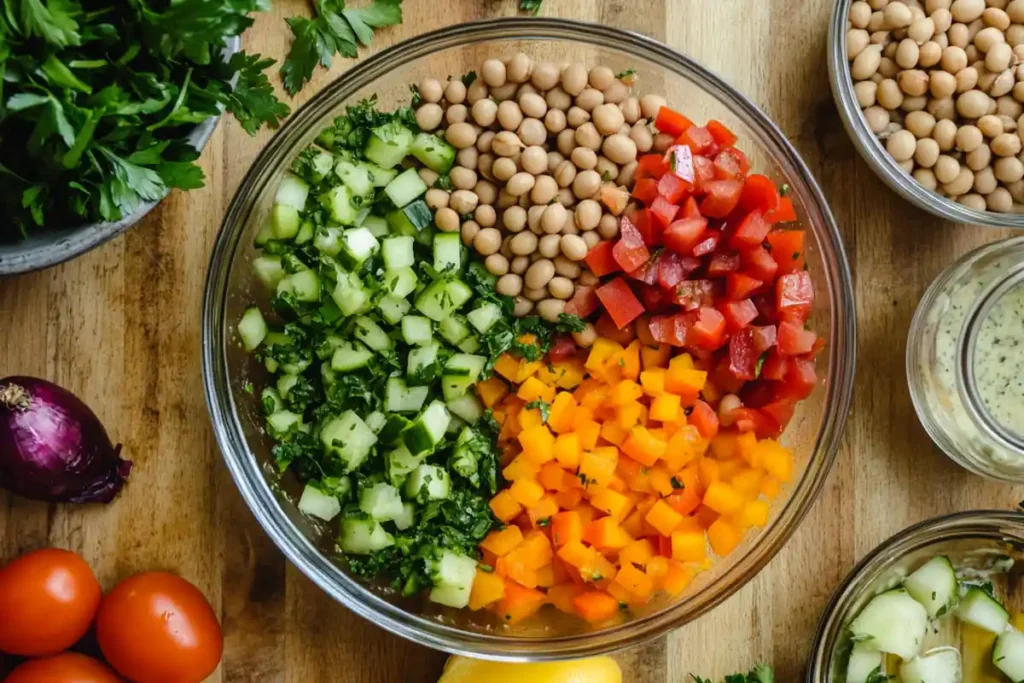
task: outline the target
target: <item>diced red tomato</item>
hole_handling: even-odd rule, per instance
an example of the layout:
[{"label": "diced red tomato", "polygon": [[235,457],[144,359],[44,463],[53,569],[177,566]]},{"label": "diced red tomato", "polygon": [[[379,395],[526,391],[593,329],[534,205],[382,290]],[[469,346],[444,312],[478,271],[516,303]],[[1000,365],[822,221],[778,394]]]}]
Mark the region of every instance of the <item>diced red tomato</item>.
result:
[{"label": "diced red tomato", "polygon": [[656,197],[650,206],[649,215],[653,222],[662,228],[666,228],[671,224],[679,210],[679,207],[660,196]]},{"label": "diced red tomato", "polygon": [[734,424],[739,432],[754,432],[759,439],[774,438],[780,435],[782,430],[778,423],[761,408],[752,408],[742,407],[733,411]]},{"label": "diced red tomato", "polygon": [[813,331],[807,330],[801,324],[785,320],[778,325],[778,340],[777,344],[779,352],[784,355],[790,356],[806,354],[811,352],[818,337]]},{"label": "diced red tomato", "polygon": [[807,271],[797,271],[799,272],[785,274],[776,280],[776,307],[780,316],[785,319],[804,321],[810,314],[814,299],[813,286],[810,275]]},{"label": "diced red tomato", "polygon": [[648,209],[640,209],[635,212],[632,217],[632,221],[641,235],[644,243],[648,246],[652,246],[660,244],[662,230],[660,226],[656,226],[650,218]]},{"label": "diced red tomato", "polygon": [[712,119],[705,125],[708,131],[717,144],[721,147],[732,147],[738,140],[737,136],[722,123]]},{"label": "diced red tomato", "polygon": [[669,167],[669,171],[666,175],[674,175],[686,183],[687,191],[691,190],[695,181],[695,175],[693,159],[693,153],[690,148],[684,145],[673,145],[666,151],[665,160]]},{"label": "diced red tomato", "polygon": [[763,282],[770,282],[774,281],[778,270],[778,265],[770,253],[763,246],[759,246],[741,252],[741,257],[742,269],[750,276]]},{"label": "diced red tomato", "polygon": [[755,320],[758,314],[756,307],[750,299],[744,299],[740,301],[730,301],[726,302],[721,306],[721,310],[725,318],[726,322],[727,330],[731,333],[740,331]]},{"label": "diced red tomato", "polygon": [[573,298],[566,304],[565,313],[583,318],[588,317],[599,308],[600,303],[596,295],[595,287],[577,285]]},{"label": "diced red tomato", "polygon": [[687,197],[687,199],[678,218],[682,219],[686,218],[689,219],[694,219],[703,218],[700,212],[697,200],[693,196]]},{"label": "diced red tomato", "polygon": [[823,350],[826,345],[826,340],[822,337],[817,337],[815,341],[812,346],[811,351],[805,356],[812,358],[816,357],[819,352]]},{"label": "diced red tomato", "polygon": [[729,346],[729,370],[736,378],[747,380],[755,380],[756,372],[756,367],[759,356],[754,347],[754,336],[753,329],[748,327],[731,336]]},{"label": "diced red tomato", "polygon": [[658,181],[652,178],[641,178],[635,180],[634,186],[630,195],[649,207],[658,196]]},{"label": "diced red tomato", "polygon": [[775,294],[766,292],[757,294],[751,298],[758,310],[758,317],[764,322],[774,323],[778,321],[778,314],[775,303]]},{"label": "diced red tomato", "polygon": [[661,132],[673,135],[679,135],[684,131],[693,126],[693,122],[681,114],[663,105],[657,113],[655,120],[655,127]]},{"label": "diced red tomato", "polygon": [[706,127],[690,126],[679,135],[675,140],[675,144],[684,145],[690,148],[695,155],[702,155],[717,147],[715,140]]},{"label": "diced red tomato", "polygon": [[805,260],[804,253],[805,232],[801,230],[776,230],[769,233],[766,238],[771,248],[771,256],[778,265],[778,273],[783,274],[795,272],[804,269]]},{"label": "diced red tomato", "polygon": [[620,220],[620,237],[613,247],[612,254],[617,264],[626,272],[634,271],[650,259],[650,254],[644,242],[643,236],[628,217],[624,216]]},{"label": "diced red tomato", "polygon": [[707,156],[698,155],[693,158],[694,174],[694,193],[705,193],[707,184],[715,179],[715,169],[713,161]]},{"label": "diced red tomato", "polygon": [[693,314],[672,314],[652,317],[649,324],[650,331],[653,338],[659,343],[680,347],[685,343],[686,333],[693,320]]},{"label": "diced red tomato", "polygon": [[626,346],[632,342],[635,337],[633,325],[628,325],[620,329],[613,321],[607,312],[603,312],[598,318],[595,324],[595,329],[599,337],[610,339],[623,346]]},{"label": "diced red tomato", "polygon": [[715,179],[738,179],[742,178],[749,172],[750,166],[749,161],[743,153],[734,147],[727,147],[717,154],[714,159]]},{"label": "diced red tomato", "polygon": [[702,183],[702,189],[707,193],[700,205],[700,210],[703,215],[718,218],[723,218],[729,215],[737,206],[743,186],[740,180],[712,180]]},{"label": "diced red tomato", "polygon": [[688,422],[695,427],[704,439],[712,439],[717,435],[719,428],[719,421],[716,412],[705,402],[701,400],[697,400],[694,405],[691,413],[688,417]]},{"label": "diced red tomato", "polygon": [[778,381],[784,379],[786,373],[788,368],[788,362],[785,356],[781,355],[777,348],[770,349],[762,365],[760,377],[765,379]]},{"label": "diced red tomato", "polygon": [[658,271],[658,266],[654,257],[651,257],[634,270],[628,272],[629,277],[633,279],[648,285],[653,285],[657,283]]},{"label": "diced red tomato", "polygon": [[548,354],[551,361],[556,362],[563,361],[574,355],[577,349],[576,343],[571,336],[567,334],[555,336],[553,340]]},{"label": "diced red tomato", "polygon": [[771,227],[764,219],[763,214],[758,210],[754,210],[746,215],[737,228],[729,243],[730,247],[739,250],[750,249],[761,245],[768,233]]},{"label": "diced red tomato", "polygon": [[666,250],[659,255],[657,263],[658,267],[657,281],[660,287],[667,290],[673,290],[683,279],[686,275],[679,255],[673,251]]},{"label": "diced red tomato", "polygon": [[686,344],[710,350],[714,350],[722,346],[726,338],[726,323],[724,315],[716,309],[708,307],[701,307],[698,312],[698,318],[688,330],[685,339]]},{"label": "diced red tomato", "polygon": [[787,427],[795,412],[795,404],[788,400],[773,401],[761,407],[761,412],[770,417],[776,426],[775,436],[781,435],[782,431]]},{"label": "diced red tomato", "polygon": [[[667,173],[658,181],[658,193],[667,201],[673,204],[679,204],[688,194],[692,188],[692,181],[688,182],[674,173]],[[692,178],[692,165],[690,168]]]},{"label": "diced red tomato", "polygon": [[780,197],[778,205],[775,209],[769,210],[766,214],[766,220],[773,224],[782,223],[787,223],[796,221],[797,217],[793,203],[791,199],[787,197]]},{"label": "diced red tomato", "polygon": [[618,277],[596,289],[597,295],[603,305],[617,327],[621,329],[644,312],[644,308],[622,277]]},{"label": "diced red tomato", "polygon": [[798,400],[806,398],[814,391],[817,381],[814,365],[814,361],[795,357],[789,359],[786,374],[783,381],[784,386],[782,394]]},{"label": "diced red tomato", "polygon": [[740,206],[747,212],[759,211],[763,214],[774,210],[778,207],[780,196],[774,183],[764,175],[758,174],[751,174],[746,179],[740,201]]},{"label": "diced red tomato", "polygon": [[592,272],[599,277],[621,270],[620,266],[614,257],[613,252],[616,243],[612,240],[608,240],[600,242],[588,251],[585,261]]},{"label": "diced red tomato", "polygon": [[777,329],[775,325],[768,325],[764,326],[754,326],[750,328],[752,332],[752,340],[754,351],[759,358],[767,351],[776,345],[777,337]]},{"label": "diced red tomato", "polygon": [[735,253],[724,253],[719,252],[712,254],[707,271],[709,277],[723,277],[728,273],[738,270],[740,266],[740,255]]},{"label": "diced red tomato", "polygon": [[735,272],[731,272],[726,275],[726,287],[725,291],[727,299],[735,301],[746,299],[763,285],[762,281],[749,276],[743,273]]},{"label": "diced red tomato", "polygon": [[675,290],[674,302],[687,311],[694,311],[703,306],[714,306],[714,283],[709,280],[685,280],[678,285]]},{"label": "diced red tomato", "polygon": [[672,301],[671,292],[665,290],[659,286],[652,286],[640,283],[637,286],[639,296],[644,306],[645,310],[649,312],[657,310],[666,305],[670,305]]},{"label": "diced red tomato", "polygon": [[685,255],[691,254],[693,249],[701,240],[707,227],[707,218],[686,218],[672,222],[662,234],[662,240],[666,247],[678,254]]},{"label": "diced red tomato", "polygon": [[643,156],[638,160],[638,164],[634,174],[634,180],[652,179],[656,181],[660,179],[668,170],[668,165],[661,154],[648,154]]},{"label": "diced red tomato", "polygon": [[721,232],[716,230],[707,231],[702,240],[695,245],[692,251],[694,257],[701,258],[714,252],[718,246],[721,238]]}]

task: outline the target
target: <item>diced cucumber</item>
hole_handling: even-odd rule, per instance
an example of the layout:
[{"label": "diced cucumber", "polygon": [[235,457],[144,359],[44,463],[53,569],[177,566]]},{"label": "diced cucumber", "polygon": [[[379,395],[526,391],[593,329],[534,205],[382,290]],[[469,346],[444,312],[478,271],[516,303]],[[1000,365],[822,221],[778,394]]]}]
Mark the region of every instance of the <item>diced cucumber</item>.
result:
[{"label": "diced cucumber", "polygon": [[341,312],[346,316],[355,314],[363,311],[369,306],[370,296],[358,276],[352,273],[340,272],[334,289],[331,296]]},{"label": "diced cucumber", "polygon": [[365,367],[373,356],[373,353],[364,346],[356,342],[348,342],[337,348],[334,352],[331,362],[331,368],[336,372],[345,372]]},{"label": "diced cucumber", "polygon": [[331,188],[319,198],[322,205],[327,209],[332,220],[342,225],[354,225],[359,212],[359,207],[354,203],[352,191],[346,185],[338,185]]},{"label": "diced cucumber", "polygon": [[487,302],[471,311],[466,315],[467,319],[480,334],[484,334],[501,318],[502,314],[501,308],[495,303]]},{"label": "diced cucumber", "polygon": [[355,270],[379,248],[379,242],[366,227],[362,227],[348,230],[343,234],[341,251],[338,256],[343,266],[351,270]]},{"label": "diced cucumber", "polygon": [[435,342],[428,345],[414,348],[409,351],[407,359],[407,368],[406,381],[411,386],[429,386],[440,374],[440,366],[438,358],[441,346]]},{"label": "diced cucumber", "polygon": [[417,454],[432,451],[444,436],[450,419],[450,415],[444,403],[435,400],[422,412],[402,434],[403,441],[412,454]]},{"label": "diced cucumber", "polygon": [[993,648],[992,663],[1014,683],[1021,683],[1024,679],[1024,634],[1014,629],[1009,629],[999,634]]},{"label": "diced cucumber", "polygon": [[415,242],[411,236],[401,235],[385,238],[382,243],[382,256],[386,269],[393,269],[413,266],[415,262],[414,248]]},{"label": "diced cucumber", "polygon": [[269,356],[265,358],[264,364],[268,372],[272,373],[276,373],[279,365],[276,359]]},{"label": "diced cucumber", "polygon": [[483,415],[485,410],[483,405],[477,397],[471,393],[466,393],[461,396],[454,398],[450,400],[446,399],[446,403],[451,413],[460,418],[470,425],[475,424]]},{"label": "diced cucumber", "polygon": [[393,344],[391,339],[384,330],[376,322],[365,316],[360,316],[354,319],[353,335],[371,349],[375,351],[383,351],[392,348]]},{"label": "diced cucumber", "polygon": [[478,351],[482,348],[482,344],[476,336],[468,336],[457,344],[457,347],[463,352],[472,354]]},{"label": "diced cucumber", "polygon": [[880,651],[867,648],[858,642],[852,649],[848,662],[845,683],[866,683],[873,673],[882,671],[883,655]]},{"label": "diced cucumber", "polygon": [[414,291],[419,283],[418,279],[413,269],[408,267],[385,271],[383,282],[385,286],[392,296],[404,298]]},{"label": "diced cucumber", "polygon": [[928,620],[925,608],[911,596],[905,589],[899,588],[875,596],[862,610],[849,627],[854,639],[862,642],[866,648],[871,648],[896,655],[905,660],[909,660],[918,654],[927,628]]},{"label": "diced cucumber", "polygon": [[386,532],[380,523],[368,517],[347,517],[341,521],[341,530],[339,538],[339,545],[344,552],[354,554],[367,554],[394,545],[394,539],[392,535]]},{"label": "diced cucumber", "polygon": [[334,169],[337,176],[352,192],[355,196],[364,197],[370,194],[374,187],[370,172],[368,168],[360,164],[355,164],[347,160],[343,159],[337,162]]},{"label": "diced cucumber", "polygon": [[302,493],[297,507],[303,514],[314,516],[329,522],[341,512],[341,503],[336,497],[325,494],[315,487],[307,484]]},{"label": "diced cucumber", "polygon": [[403,444],[399,444],[395,449],[389,452],[386,457],[386,469],[388,480],[395,486],[400,486],[404,484],[408,475],[420,465],[426,456],[414,456]]},{"label": "diced cucumber", "polygon": [[285,173],[275,195],[275,204],[281,204],[293,207],[298,211],[304,210],[310,187],[307,183],[297,176],[291,173]]},{"label": "diced cucumber", "polygon": [[415,300],[414,306],[432,320],[439,322],[453,313],[472,297],[472,290],[463,281],[456,279],[448,280],[440,279],[430,284]]},{"label": "diced cucumber", "polygon": [[360,496],[359,506],[362,511],[368,514],[374,519],[381,522],[390,521],[402,514],[402,500],[398,490],[389,484],[383,482],[375,484],[371,487],[362,489]]},{"label": "diced cucumber", "polygon": [[458,270],[462,263],[462,246],[460,234],[456,233],[439,233],[433,237],[433,267],[438,271],[449,269]]},{"label": "diced cucumber", "polygon": [[428,188],[414,168],[410,168],[401,173],[384,188],[384,193],[397,208],[402,208],[425,193]]},{"label": "diced cucumber", "polygon": [[431,320],[422,316],[408,315],[401,319],[402,336],[407,344],[418,346],[424,346],[433,343],[432,328]]},{"label": "diced cucumber", "polygon": [[280,410],[267,417],[268,432],[276,439],[283,440],[290,432],[298,430],[302,425],[302,415],[297,414],[286,410]]},{"label": "diced cucumber", "polygon": [[238,332],[243,344],[243,348],[247,351],[253,351],[262,343],[267,334],[267,326],[261,313],[257,307],[249,307],[243,314],[238,324]]},{"label": "diced cucumber", "polygon": [[337,373],[331,368],[330,361],[328,361],[321,364],[321,375],[324,386],[329,387],[333,385],[337,380]]},{"label": "diced cucumber", "polygon": [[416,467],[408,476],[405,483],[404,491],[406,498],[414,500],[441,500],[449,498],[451,482],[449,473],[443,468],[435,465],[421,464]]},{"label": "diced cucumber", "polygon": [[385,400],[385,411],[395,413],[418,412],[425,402],[429,392],[429,387],[408,387],[404,379],[393,377],[387,381]]},{"label": "diced cucumber", "polygon": [[433,222],[433,213],[423,200],[417,199],[404,207],[390,211],[386,216],[386,221],[391,231],[395,234],[415,237],[423,244],[422,237],[431,233],[429,229]]},{"label": "diced cucumber", "polygon": [[334,157],[327,151],[311,146],[310,149],[318,153],[310,160],[309,169],[314,183],[318,183],[324,179],[330,172],[334,165]]},{"label": "diced cucumber", "polygon": [[409,151],[414,157],[430,169],[440,174],[444,174],[448,172],[453,164],[456,154],[455,148],[439,136],[421,131],[414,140]]},{"label": "diced cucumber", "polygon": [[315,350],[317,357],[322,360],[330,358],[333,356],[335,350],[346,344],[346,340],[341,336],[337,334],[327,334],[324,338],[318,345]]},{"label": "diced cucumber", "polygon": [[464,375],[456,375],[444,374],[442,377],[442,393],[445,401],[451,408],[451,403],[465,395],[476,381]]},{"label": "diced cucumber", "polygon": [[908,576],[904,583],[905,587],[910,595],[924,606],[930,618],[935,618],[946,614],[955,606],[959,596],[959,586],[954,569],[948,557],[942,555],[934,557]]},{"label": "diced cucumber", "polygon": [[305,356],[291,362],[281,364],[280,370],[286,374],[298,375],[304,372],[312,363],[312,360],[311,356]]},{"label": "diced cucumber", "polygon": [[342,246],[342,238],[343,230],[339,227],[326,227],[318,230],[314,237],[314,247],[321,253],[330,256],[336,256],[340,253]]},{"label": "diced cucumber", "polygon": [[379,411],[374,411],[367,416],[364,420],[369,428],[376,434],[378,434],[378,440],[380,433],[387,421],[387,416],[383,413]]},{"label": "diced cucumber", "polygon": [[290,375],[286,374],[279,377],[276,383],[278,394],[281,398],[287,399],[291,389],[298,382],[299,378],[297,375]]},{"label": "diced cucumber", "polygon": [[270,255],[261,255],[253,260],[252,268],[258,280],[267,288],[274,289],[285,275],[280,256]]},{"label": "diced cucumber", "polygon": [[467,377],[474,383],[479,379],[487,362],[487,358],[483,356],[463,353],[451,355],[445,366],[445,375],[462,376]]},{"label": "diced cucumber", "polygon": [[368,215],[363,219],[362,226],[368,229],[373,235],[379,239],[389,235],[389,230],[388,225],[384,217],[373,215]]},{"label": "diced cucumber", "polygon": [[412,503],[404,502],[402,508],[402,513],[394,518],[393,521],[397,529],[401,531],[405,530],[413,526],[415,522],[415,507]]},{"label": "diced cucumber", "polygon": [[270,219],[271,232],[274,238],[280,240],[289,240],[295,237],[298,233],[301,222],[298,211],[295,207],[285,204],[275,204],[271,210]]},{"label": "diced cucumber", "polygon": [[477,561],[470,557],[446,550],[442,552],[440,560],[434,563],[432,575],[434,586],[429,595],[429,599],[433,602],[454,608],[461,609],[468,605],[472,587],[476,574]]},{"label": "diced cucumber", "polygon": [[[401,433],[411,424],[411,420],[399,414],[395,413],[387,416],[387,421],[381,430],[378,435],[380,442],[386,445],[390,445],[394,444],[400,440]],[[407,450],[400,443],[399,448]]]},{"label": "diced cucumber", "polygon": [[369,170],[371,177],[374,186],[382,188],[389,184],[398,174],[398,170],[391,168],[383,168],[377,164],[369,163],[365,163],[364,166]]},{"label": "diced cucumber", "polygon": [[268,416],[279,411],[284,410],[284,405],[281,397],[277,390],[272,387],[265,387],[261,393],[261,404],[264,414]]},{"label": "diced cucumber", "polygon": [[326,422],[321,429],[320,438],[327,454],[339,457],[346,466],[347,471],[354,471],[360,466],[369,454],[377,441],[377,436],[354,411],[349,410],[343,413],[340,417],[334,418]]},{"label": "diced cucumber", "polygon": [[942,648],[904,662],[900,665],[900,676],[902,683],[960,683],[961,677],[961,661],[959,652],[952,648]]},{"label": "diced cucumber", "polygon": [[268,214],[264,223],[254,239],[254,246],[264,248],[272,242],[272,233],[269,216]]},{"label": "diced cucumber", "polygon": [[402,125],[395,120],[372,130],[364,152],[365,156],[373,163],[385,169],[392,168],[399,165],[408,153],[414,138],[412,131]]},{"label": "diced cucumber", "polygon": [[994,598],[981,588],[975,586],[968,589],[966,593],[961,599],[954,613],[959,620],[989,631],[993,633],[1000,633],[1004,631],[1009,621],[1010,616],[1006,609]]},{"label": "diced cucumber", "polygon": [[398,297],[392,295],[388,295],[381,298],[377,303],[377,307],[380,314],[388,323],[395,325],[399,323],[411,308],[411,304],[407,299]]},{"label": "diced cucumber", "polygon": [[320,301],[320,279],[315,270],[303,270],[286,276],[278,283],[277,292],[279,296],[285,293],[292,293],[298,301],[310,303]]},{"label": "diced cucumber", "polygon": [[306,220],[301,223],[298,233],[294,239],[294,244],[303,245],[311,241],[313,238],[315,228],[313,222]]},{"label": "diced cucumber", "polygon": [[439,323],[439,332],[442,337],[451,344],[456,345],[470,335],[471,331],[465,320],[461,316],[455,315],[450,315]]}]

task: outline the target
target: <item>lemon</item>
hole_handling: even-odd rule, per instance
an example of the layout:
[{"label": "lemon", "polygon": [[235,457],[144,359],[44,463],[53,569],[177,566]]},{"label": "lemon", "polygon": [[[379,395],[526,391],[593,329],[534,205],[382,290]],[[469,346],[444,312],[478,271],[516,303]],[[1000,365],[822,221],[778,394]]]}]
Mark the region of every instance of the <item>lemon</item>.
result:
[{"label": "lemon", "polygon": [[609,657],[598,657],[561,662],[527,663],[523,664],[491,662],[453,656],[448,659],[443,673],[438,683],[622,683],[622,673],[617,663]]}]

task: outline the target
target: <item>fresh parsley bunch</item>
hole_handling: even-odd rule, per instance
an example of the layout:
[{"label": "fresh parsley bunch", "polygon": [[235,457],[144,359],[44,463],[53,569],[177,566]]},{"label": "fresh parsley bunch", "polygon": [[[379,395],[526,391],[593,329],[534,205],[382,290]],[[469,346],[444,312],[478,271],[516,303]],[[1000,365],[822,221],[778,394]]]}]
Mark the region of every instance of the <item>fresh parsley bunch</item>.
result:
[{"label": "fresh parsley bunch", "polygon": [[194,162],[199,153],[185,142],[188,132],[198,123],[226,109],[251,135],[264,125],[275,127],[290,109],[277,99],[264,72],[274,61],[242,52],[223,60],[225,43],[251,25],[250,13],[269,9],[270,0],[5,0],[0,7],[0,178],[0,207],[6,219],[0,229],[0,241],[14,241],[40,228],[60,228],[98,220],[115,221],[134,211],[140,204],[161,199],[171,188],[191,189],[203,186],[203,172]]}]

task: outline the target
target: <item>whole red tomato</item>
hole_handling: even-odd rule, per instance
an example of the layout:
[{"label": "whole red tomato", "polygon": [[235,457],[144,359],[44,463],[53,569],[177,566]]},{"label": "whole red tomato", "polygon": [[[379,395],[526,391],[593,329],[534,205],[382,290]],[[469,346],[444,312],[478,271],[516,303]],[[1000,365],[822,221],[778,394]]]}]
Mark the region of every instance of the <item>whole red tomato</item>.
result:
[{"label": "whole red tomato", "polygon": [[81,638],[89,628],[101,599],[101,588],[91,569],[78,555],[66,550],[52,548],[31,552],[11,561],[0,570],[0,650],[12,654],[35,657],[56,654],[68,648]]},{"label": "whole red tomato", "polygon": [[122,683],[122,679],[106,666],[93,658],[74,652],[66,652],[55,656],[27,661],[20,665],[5,679],[3,683]]},{"label": "whole red tomato", "polygon": [[104,596],[96,620],[96,636],[106,660],[122,675],[138,683],[199,683],[215,670],[221,658],[223,647],[223,636],[215,613],[201,592],[189,582],[175,575],[162,572],[148,572],[129,577]]}]

